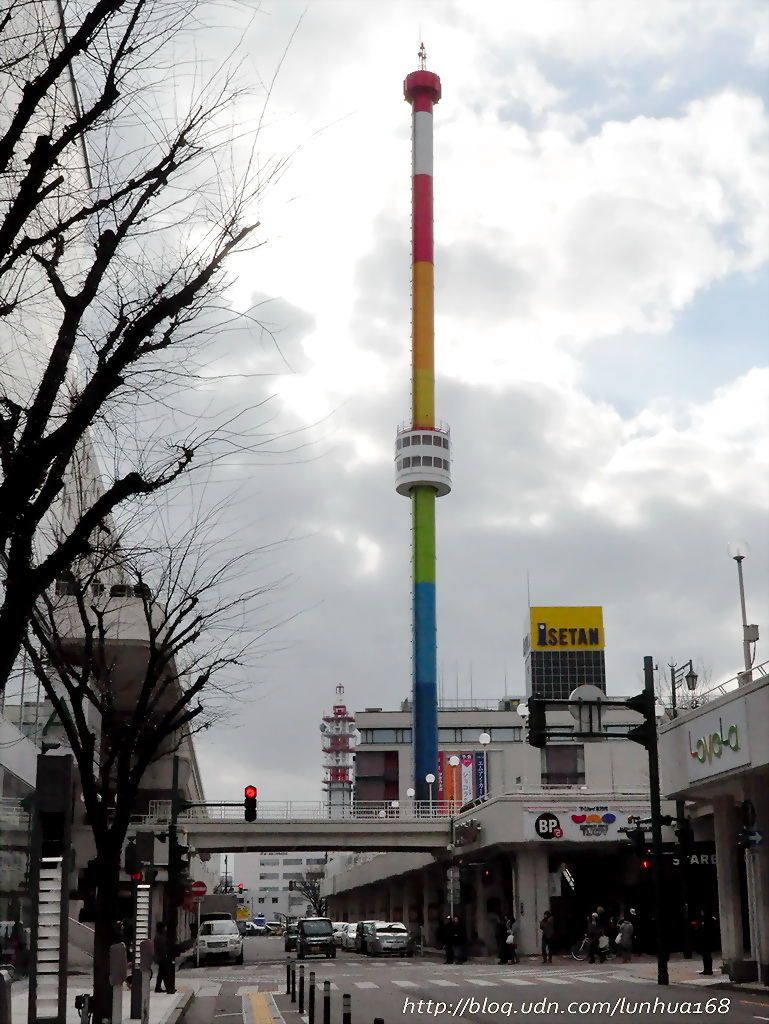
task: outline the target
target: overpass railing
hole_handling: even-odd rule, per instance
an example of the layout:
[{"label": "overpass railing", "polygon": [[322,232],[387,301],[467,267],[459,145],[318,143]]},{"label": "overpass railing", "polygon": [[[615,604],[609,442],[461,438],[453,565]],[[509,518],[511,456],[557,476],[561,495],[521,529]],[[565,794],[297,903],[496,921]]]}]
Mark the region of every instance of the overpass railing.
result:
[{"label": "overpass railing", "polygon": [[[363,820],[371,821],[392,819],[403,820],[446,819],[459,812],[459,806],[453,801],[412,801],[400,804],[396,801],[376,801],[358,802],[346,807],[331,807],[324,801],[258,801],[256,821],[291,821],[326,820],[330,821]],[[214,802],[195,804],[184,809],[178,815],[178,822],[193,822],[244,821],[244,808],[242,802]],[[148,814],[141,818],[145,823],[169,822],[171,812],[171,801],[152,800],[149,805]]]}]

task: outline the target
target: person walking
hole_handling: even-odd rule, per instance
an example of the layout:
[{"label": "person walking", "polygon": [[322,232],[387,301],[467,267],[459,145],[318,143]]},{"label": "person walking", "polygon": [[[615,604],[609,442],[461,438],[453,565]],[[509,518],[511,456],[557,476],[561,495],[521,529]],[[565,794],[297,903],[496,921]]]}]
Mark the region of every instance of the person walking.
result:
[{"label": "person walking", "polygon": [[718,926],[716,918],[711,914],[702,909],[697,919],[696,936],[697,949],[703,960],[703,969],[700,974],[706,976],[713,975],[712,953],[717,943],[717,934]]},{"label": "person walking", "polygon": [[508,943],[509,932],[509,919],[500,914],[495,927],[495,937],[497,948],[499,964],[506,964],[510,962],[510,951],[511,947]]},{"label": "person walking", "polygon": [[156,930],[154,938],[154,961],[157,966],[157,974],[155,992],[159,994],[162,990],[161,986],[165,986],[166,993],[172,993],[176,990],[170,986],[172,957],[172,952],[169,945],[165,924],[161,921],[156,924]]},{"label": "person walking", "polygon": [[552,946],[555,930],[555,920],[553,914],[549,911],[545,911],[539,925],[541,932],[541,950],[544,964],[552,963]]},{"label": "person walking", "polygon": [[587,928],[587,935],[589,946],[589,963],[595,963],[595,956],[598,955],[600,963],[604,963],[606,959],[606,952],[601,944],[601,940],[605,938],[605,934],[598,921],[598,917],[597,913],[593,913],[589,921]]},{"label": "person walking", "polygon": [[453,919],[448,915],[438,928],[437,937],[438,944],[444,948],[446,955],[445,963],[452,964],[455,962],[455,950],[456,934]]},{"label": "person walking", "polygon": [[507,943],[510,953],[510,962],[516,964],[521,963],[517,952],[519,931],[519,923],[513,915],[509,919],[509,924],[508,928],[509,932]]},{"label": "person walking", "polygon": [[456,948],[456,963],[461,964],[467,963],[468,958],[468,939],[466,927],[464,923],[459,917],[455,916],[453,920],[455,948]]},{"label": "person walking", "polygon": [[618,931],[615,943],[622,957],[622,963],[630,963],[631,959],[633,939],[633,924],[628,920],[621,918],[618,924]]}]

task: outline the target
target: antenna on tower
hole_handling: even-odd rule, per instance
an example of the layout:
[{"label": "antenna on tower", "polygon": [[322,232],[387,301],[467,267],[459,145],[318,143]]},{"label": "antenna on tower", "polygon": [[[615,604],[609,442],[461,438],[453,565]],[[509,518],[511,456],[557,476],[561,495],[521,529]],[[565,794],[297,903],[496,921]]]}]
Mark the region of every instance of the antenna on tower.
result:
[{"label": "antenna on tower", "polygon": [[418,53],[419,63],[419,70],[426,70],[426,49],[423,41],[422,43],[421,41],[420,46]]}]

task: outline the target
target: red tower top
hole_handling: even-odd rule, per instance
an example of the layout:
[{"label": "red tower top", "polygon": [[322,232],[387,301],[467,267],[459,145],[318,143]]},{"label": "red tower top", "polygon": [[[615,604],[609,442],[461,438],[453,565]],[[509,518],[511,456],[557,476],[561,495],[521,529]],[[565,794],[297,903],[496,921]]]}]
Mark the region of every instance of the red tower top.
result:
[{"label": "red tower top", "polygon": [[420,110],[431,111],[433,105],[441,99],[441,87],[440,80],[437,74],[426,70],[426,51],[423,42],[418,53],[419,59],[419,70],[408,75],[404,82],[404,98],[411,103],[415,111]]}]

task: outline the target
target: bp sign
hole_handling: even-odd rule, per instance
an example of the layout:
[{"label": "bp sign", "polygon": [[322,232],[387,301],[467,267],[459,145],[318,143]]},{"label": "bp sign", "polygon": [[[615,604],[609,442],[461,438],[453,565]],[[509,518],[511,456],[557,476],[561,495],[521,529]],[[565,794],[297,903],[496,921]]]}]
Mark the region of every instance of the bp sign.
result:
[{"label": "bp sign", "polygon": [[563,831],[558,816],[550,812],[538,814],[534,822],[534,829],[538,838],[543,839],[559,839],[563,837]]}]

